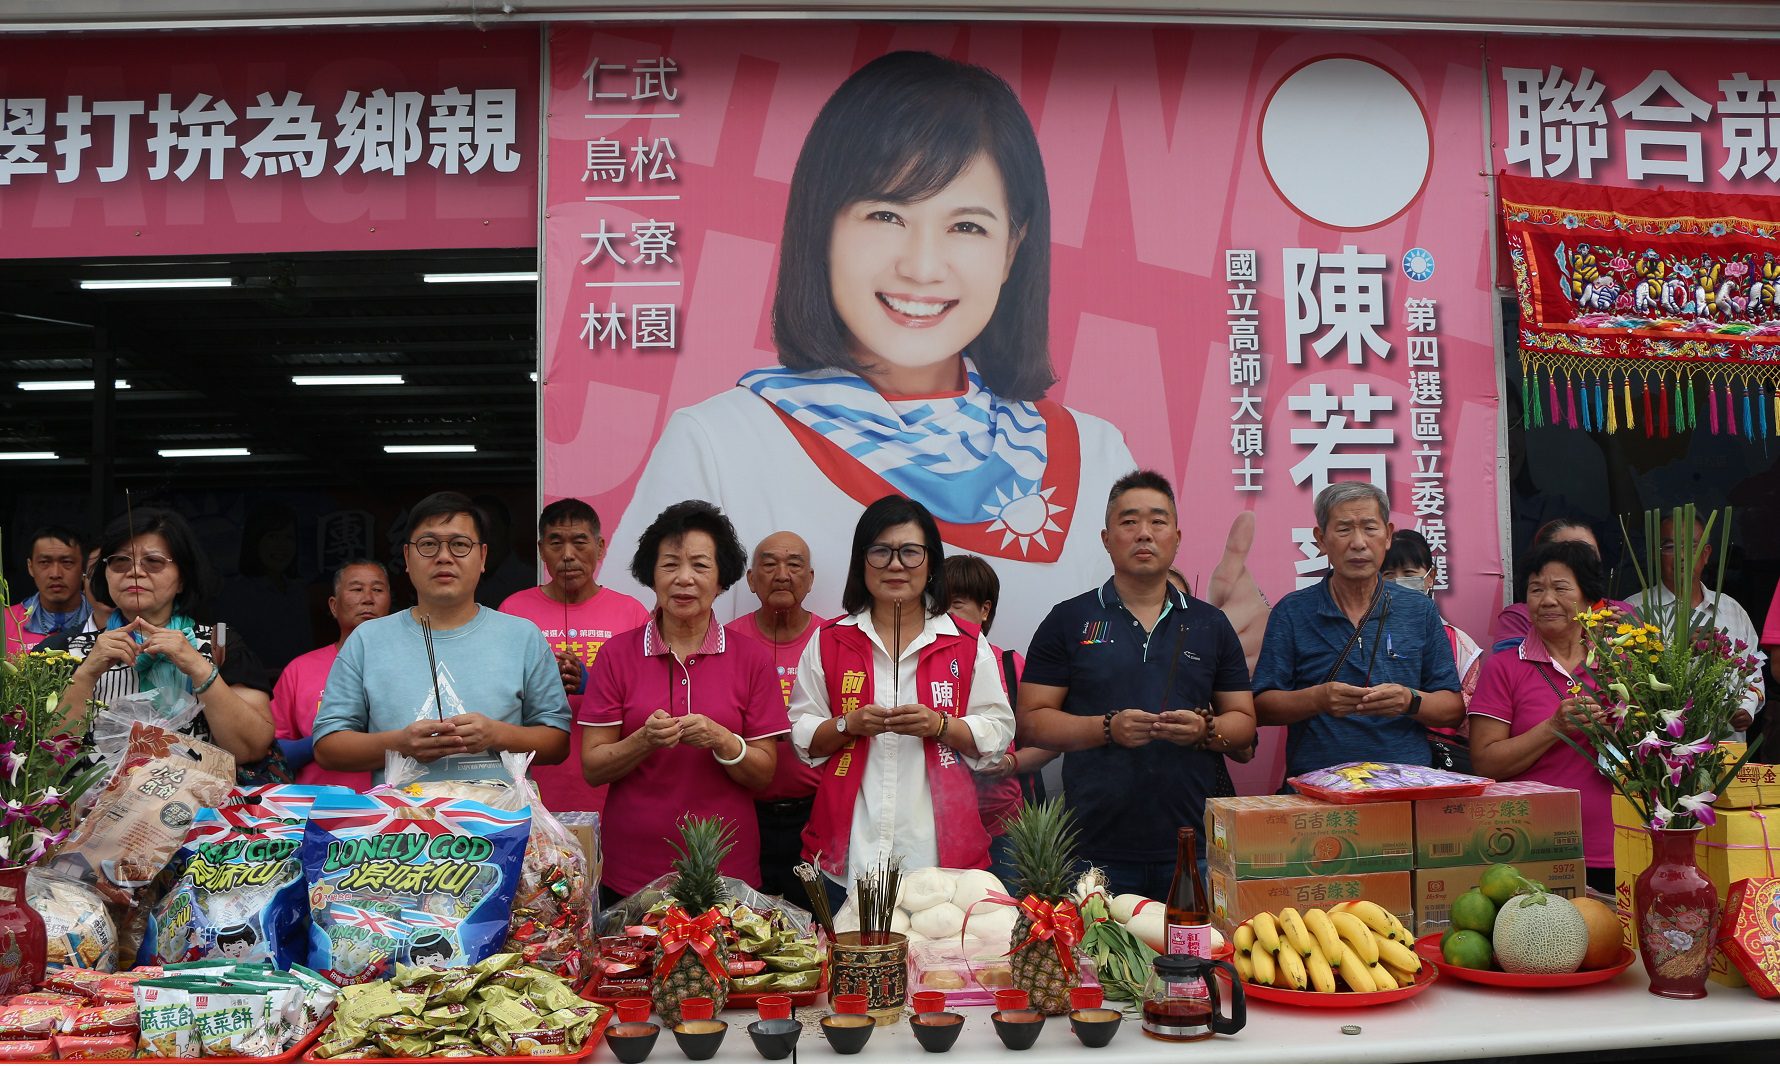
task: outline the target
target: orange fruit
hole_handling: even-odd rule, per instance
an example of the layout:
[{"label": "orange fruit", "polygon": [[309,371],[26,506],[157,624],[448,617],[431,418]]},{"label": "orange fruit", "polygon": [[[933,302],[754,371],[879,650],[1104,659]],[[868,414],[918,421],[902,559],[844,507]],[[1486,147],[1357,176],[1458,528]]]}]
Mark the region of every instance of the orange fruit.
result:
[{"label": "orange fruit", "polygon": [[1572,901],[1587,924],[1589,941],[1587,950],[1580,969],[1597,969],[1609,966],[1618,959],[1622,946],[1622,926],[1615,910],[1592,898],[1578,898]]}]

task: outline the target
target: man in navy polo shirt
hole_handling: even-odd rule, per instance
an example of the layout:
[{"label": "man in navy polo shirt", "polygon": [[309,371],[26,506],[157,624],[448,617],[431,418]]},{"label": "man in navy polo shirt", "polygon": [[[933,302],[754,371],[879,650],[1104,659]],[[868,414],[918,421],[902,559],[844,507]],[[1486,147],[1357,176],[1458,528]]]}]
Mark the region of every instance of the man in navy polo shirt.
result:
[{"label": "man in navy polo shirt", "polygon": [[1224,752],[1243,750],[1254,738],[1253,705],[1244,653],[1233,627],[1221,611],[1169,585],[1167,576],[1181,539],[1172,487],[1161,474],[1141,469],[1119,479],[1111,488],[1102,538],[1115,572],[1106,584],[1055,606],[1033,636],[1019,690],[1019,743],[1064,752],[1062,775],[1067,801],[1081,824],[1082,856],[1106,871],[1112,891],[1164,898],[1172,878],[1178,828],[1187,824],[1197,829],[1203,857],[1203,808]]},{"label": "man in navy polo shirt", "polygon": [[1351,761],[1372,760],[1428,765],[1431,755],[1425,726],[1457,726],[1465,714],[1454,659],[1437,610],[1429,597],[1381,579],[1379,572],[1394,532],[1385,491],[1367,482],[1347,481],[1330,484],[1315,498],[1315,539],[1331,570],[1319,584],[1287,594],[1272,610],[1253,680],[1254,704],[1260,724],[1288,726],[1287,776]]}]

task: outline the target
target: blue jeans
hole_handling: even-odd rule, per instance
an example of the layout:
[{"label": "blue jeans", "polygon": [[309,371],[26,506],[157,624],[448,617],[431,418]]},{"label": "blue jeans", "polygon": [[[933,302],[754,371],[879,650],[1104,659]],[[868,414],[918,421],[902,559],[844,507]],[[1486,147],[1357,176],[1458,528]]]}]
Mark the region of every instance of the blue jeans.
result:
[{"label": "blue jeans", "polygon": [[[1128,861],[1106,861],[1098,864],[1106,875],[1109,892],[1114,895],[1131,893],[1166,902],[1172,882],[1175,864],[1173,860],[1148,862]],[[1203,857],[1198,862],[1201,881],[1209,894],[1207,863]],[[1209,910],[1209,898],[1206,903]]]}]

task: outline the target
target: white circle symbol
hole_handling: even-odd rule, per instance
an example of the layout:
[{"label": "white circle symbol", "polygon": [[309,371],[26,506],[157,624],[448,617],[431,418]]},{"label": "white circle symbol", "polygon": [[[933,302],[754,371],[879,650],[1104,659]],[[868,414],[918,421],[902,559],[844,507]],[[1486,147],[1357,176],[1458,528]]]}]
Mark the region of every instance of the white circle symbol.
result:
[{"label": "white circle symbol", "polygon": [[1365,229],[1396,217],[1416,199],[1428,176],[1431,160],[1431,138],[1426,116],[1414,95],[1397,76],[1374,62],[1340,56],[1313,61],[1289,74],[1268,100],[1260,123],[1261,160],[1276,190],[1295,210],[1316,222],[1340,229]]}]

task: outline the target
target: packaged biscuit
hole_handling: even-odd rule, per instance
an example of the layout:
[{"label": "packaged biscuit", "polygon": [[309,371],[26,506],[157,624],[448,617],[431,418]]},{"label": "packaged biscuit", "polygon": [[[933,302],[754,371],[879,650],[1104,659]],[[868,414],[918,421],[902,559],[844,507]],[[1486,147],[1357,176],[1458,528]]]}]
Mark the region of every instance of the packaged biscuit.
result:
[{"label": "packaged biscuit", "polygon": [[0,1062],[10,1062],[51,1060],[55,1058],[54,1040],[50,1038],[25,1040],[0,1040]]},{"label": "packaged biscuit", "polygon": [[287,966],[304,957],[308,943],[306,887],[300,858],[304,821],[257,817],[251,812],[262,808],[226,807],[199,811],[171,865],[179,872],[173,886],[152,911],[137,958],[143,964],[163,964],[215,958]]},{"label": "packaged biscuit", "polygon": [[33,1038],[50,1035],[60,1031],[75,1008],[61,1005],[31,1003],[0,1007],[0,1039],[12,1039]]},{"label": "packaged biscuit", "polygon": [[92,999],[96,994],[100,983],[113,975],[109,973],[81,968],[68,967],[47,976],[44,986],[47,991],[76,995],[86,999]]},{"label": "packaged biscuit", "polygon": [[190,992],[175,981],[157,980],[138,983],[134,989],[139,1027],[137,1046],[140,1058],[196,1058],[197,1052]]},{"label": "packaged biscuit", "polygon": [[134,1035],[138,1029],[138,1017],[133,998],[131,1002],[106,1004],[75,1008],[62,1023],[61,1032],[74,1035]]},{"label": "packaged biscuit", "polygon": [[132,1059],[136,1057],[136,1037],[127,1035],[100,1035],[94,1036],[60,1035],[54,1038],[56,1058],[66,1061]]},{"label": "packaged biscuit", "polygon": [[216,991],[193,991],[191,997],[194,1029],[203,1057],[266,1057],[277,1053],[269,1023],[266,997],[262,993],[225,987]]},{"label": "packaged biscuit", "polygon": [[399,790],[378,790],[370,794],[320,798],[311,810],[301,857],[308,882],[311,921],[309,963],[326,978],[343,985],[378,979],[398,964],[461,966],[485,958],[505,941],[515,889],[530,829],[530,810],[501,811],[473,801],[414,795]]},{"label": "packaged biscuit", "polygon": [[42,868],[31,868],[27,880],[27,901],[43,917],[47,939],[46,970],[53,972],[68,966],[110,971],[117,967],[117,930],[103,898],[91,886]]}]

